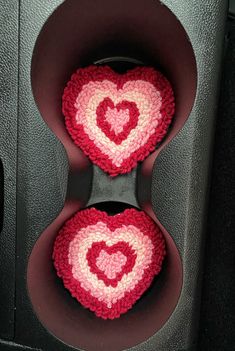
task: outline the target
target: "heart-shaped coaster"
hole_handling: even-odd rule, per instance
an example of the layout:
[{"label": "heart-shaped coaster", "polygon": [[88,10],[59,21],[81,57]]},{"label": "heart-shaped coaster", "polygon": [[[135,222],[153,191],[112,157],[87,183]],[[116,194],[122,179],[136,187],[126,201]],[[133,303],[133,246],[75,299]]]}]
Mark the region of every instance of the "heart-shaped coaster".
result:
[{"label": "heart-shaped coaster", "polygon": [[88,308],[98,316],[104,319],[113,319],[128,311],[141,296],[151,284],[155,276],[160,272],[165,254],[165,244],[163,236],[159,228],[153,220],[142,211],[127,209],[118,215],[110,216],[105,212],[92,208],[77,212],[74,217],[67,221],[59,233],[55,241],[53,253],[54,263],[58,276],[62,278],[64,285],[70,292],[84,307]]},{"label": "heart-shaped coaster", "polygon": [[62,108],[67,129],[74,141],[94,163],[112,176],[129,172],[153,150],[165,135],[173,117],[175,108],[173,91],[169,82],[161,73],[150,67],[137,67],[122,74],[115,73],[109,66],[91,66],[79,69],[72,76],[64,91]]}]

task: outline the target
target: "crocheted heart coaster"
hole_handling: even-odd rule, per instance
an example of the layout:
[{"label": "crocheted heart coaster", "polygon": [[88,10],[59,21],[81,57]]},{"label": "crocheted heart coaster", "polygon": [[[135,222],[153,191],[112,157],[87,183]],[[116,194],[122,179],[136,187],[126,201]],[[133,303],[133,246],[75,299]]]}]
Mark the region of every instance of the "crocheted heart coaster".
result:
[{"label": "crocheted heart coaster", "polygon": [[77,212],[74,217],[67,221],[59,233],[54,244],[53,259],[58,276],[62,278],[64,285],[70,292],[84,307],[88,308],[98,316],[104,319],[112,319],[117,318],[131,308],[151,284],[155,276],[160,272],[165,254],[165,245],[162,233],[154,221],[143,212],[133,209],[127,209],[120,214],[111,217],[105,212],[92,208]]},{"label": "crocheted heart coaster", "polygon": [[173,93],[170,83],[161,73],[149,67],[137,67],[124,74],[115,73],[109,66],[90,66],[86,68],[79,69],[72,76],[64,91],[63,98],[63,112],[67,129],[74,141],[93,162],[112,176],[129,172],[152,151],[165,135],[173,117],[175,105]]}]

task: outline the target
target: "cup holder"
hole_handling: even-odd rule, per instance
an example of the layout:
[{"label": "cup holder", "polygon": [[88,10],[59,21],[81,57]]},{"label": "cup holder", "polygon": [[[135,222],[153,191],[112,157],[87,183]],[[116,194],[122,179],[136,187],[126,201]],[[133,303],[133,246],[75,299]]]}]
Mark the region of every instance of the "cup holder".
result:
[{"label": "cup holder", "polygon": [[73,143],[64,127],[64,119],[61,108],[61,98],[66,84],[75,70],[93,64],[107,64],[117,71],[122,72],[137,65],[150,65],[162,71],[172,84],[175,96],[176,108],[173,127],[167,138],[168,142],[180,130],[187,119],[192,108],[196,94],[197,76],[196,62],[193,49],[186,33],[180,22],[170,10],[159,1],[127,0],[124,6],[116,1],[102,0],[102,6],[98,7],[91,1],[66,0],[49,18],[43,27],[36,42],[32,59],[31,73],[32,87],[35,101],[43,118],[56,135],[63,143],[72,162],[76,164],[86,164],[87,159]]},{"label": "cup holder", "polygon": [[[71,170],[75,170],[73,178],[78,180],[68,185],[67,198],[62,212],[44,231],[35,243],[28,261],[27,277],[28,293],[35,313],[45,328],[52,334],[66,344],[87,350],[121,350],[132,347],[146,340],[162,328],[173,313],[180,296],[183,279],[183,269],[180,254],[173,239],[157,220],[151,209],[151,199],[148,191],[147,197],[150,207],[145,210],[161,228],[166,241],[167,254],[162,271],[155,279],[151,287],[135,305],[125,314],[114,320],[103,320],[84,308],[72,297],[57,277],[52,260],[53,244],[59,230],[65,221],[85,205],[80,196],[73,196],[76,187],[81,186],[81,177],[92,179],[92,168],[90,162],[72,141],[66,130],[61,108],[61,99],[64,88],[72,73],[78,68],[94,63],[98,65],[107,64],[117,71],[122,72],[137,65],[148,64],[162,71],[172,84],[175,95],[176,111],[172,127],[160,148],[146,159],[140,167],[148,169],[148,175],[152,174],[153,164],[160,149],[174,137],[186,121],[192,108],[196,94],[197,72],[194,53],[186,32],[179,21],[169,9],[158,1],[146,0],[126,0],[124,6],[120,1],[102,0],[102,6],[98,6],[95,2],[88,0],[65,0],[49,18],[43,27],[37,40],[34,51],[31,70],[32,88],[36,104],[44,120],[63,144],[67,152]],[[100,209],[115,213],[133,204],[110,203],[108,198],[106,203],[94,205]],[[137,185],[139,187],[141,175],[139,173]],[[140,192],[137,188],[137,197]]]},{"label": "cup holder", "polygon": [[[41,234],[33,249],[29,259],[27,276],[28,286],[28,292],[34,309],[39,319],[49,332],[64,342],[69,345],[87,350],[97,350],[97,345],[102,345],[102,350],[121,350],[135,345],[147,339],[163,326],[172,313],[176,305],[179,298],[182,284],[182,265],[179,253],[169,233],[160,225],[166,241],[167,249],[167,255],[161,272],[154,280],[151,286],[147,291],[136,303],[133,308],[119,318],[114,320],[104,320],[95,316],[92,312],[82,307],[69,293],[64,287],[62,281],[57,277],[52,260],[52,255],[53,245],[59,229],[63,224],[79,207],[78,203],[66,203],[64,209],[57,219]],[[110,202],[92,205],[98,209],[105,210],[111,214],[115,214],[121,210],[132,207],[127,204]],[[145,326],[143,329],[143,319]]]}]

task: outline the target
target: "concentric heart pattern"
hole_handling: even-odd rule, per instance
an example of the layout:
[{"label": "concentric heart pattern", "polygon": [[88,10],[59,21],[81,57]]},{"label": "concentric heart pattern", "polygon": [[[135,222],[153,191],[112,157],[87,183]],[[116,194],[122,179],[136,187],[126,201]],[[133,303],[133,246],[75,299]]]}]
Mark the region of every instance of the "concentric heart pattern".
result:
[{"label": "concentric heart pattern", "polygon": [[149,153],[153,151],[166,134],[168,128],[173,118],[175,107],[173,91],[169,82],[161,73],[150,67],[137,67],[123,74],[116,73],[109,66],[90,66],[86,68],[79,69],[72,76],[64,91],[62,104],[66,127],[73,140],[93,162],[112,176],[129,172],[136,166],[138,161],[142,161]]},{"label": "concentric heart pattern", "polygon": [[118,215],[110,216],[105,212],[90,208],[76,213],[74,217],[67,221],[59,233],[54,244],[53,259],[58,276],[62,278],[64,285],[70,292],[84,307],[88,308],[98,316],[104,319],[113,319],[128,311],[148,288],[156,275],[160,272],[165,254],[165,245],[162,233],[154,221],[143,212],[133,209],[128,209]]}]

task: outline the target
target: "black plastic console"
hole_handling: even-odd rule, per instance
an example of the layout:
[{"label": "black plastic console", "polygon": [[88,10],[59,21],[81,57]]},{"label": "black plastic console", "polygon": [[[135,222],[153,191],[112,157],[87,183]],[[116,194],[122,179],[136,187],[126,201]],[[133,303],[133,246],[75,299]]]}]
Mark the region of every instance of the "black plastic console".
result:
[{"label": "black plastic console", "polygon": [[[200,309],[201,276],[203,262],[204,230],[211,154],[227,11],[227,2],[218,0],[197,1],[175,0],[154,1],[150,0],[96,0],[21,0],[20,2],[0,1],[1,26],[0,66],[1,106],[0,131],[0,193],[5,202],[0,201],[0,209],[3,214],[0,218],[0,331],[0,350],[29,349],[51,351],[62,351],[75,349],[114,351],[130,349],[134,351],[183,351],[196,350],[198,316]],[[123,71],[138,64],[151,65],[163,71],[173,85],[176,99],[176,111],[172,127],[160,147],[128,175],[111,178],[91,163],[73,143],[66,130],[61,109],[61,99],[64,87],[74,70],[92,64],[109,64],[115,69]],[[117,320],[111,321],[102,320],[83,308],[70,296],[56,276],[51,257],[54,239],[65,220],[78,210],[92,205],[114,212],[129,206],[135,206],[147,212],[162,228],[167,244],[167,258],[162,272],[152,287],[130,311]]]}]

